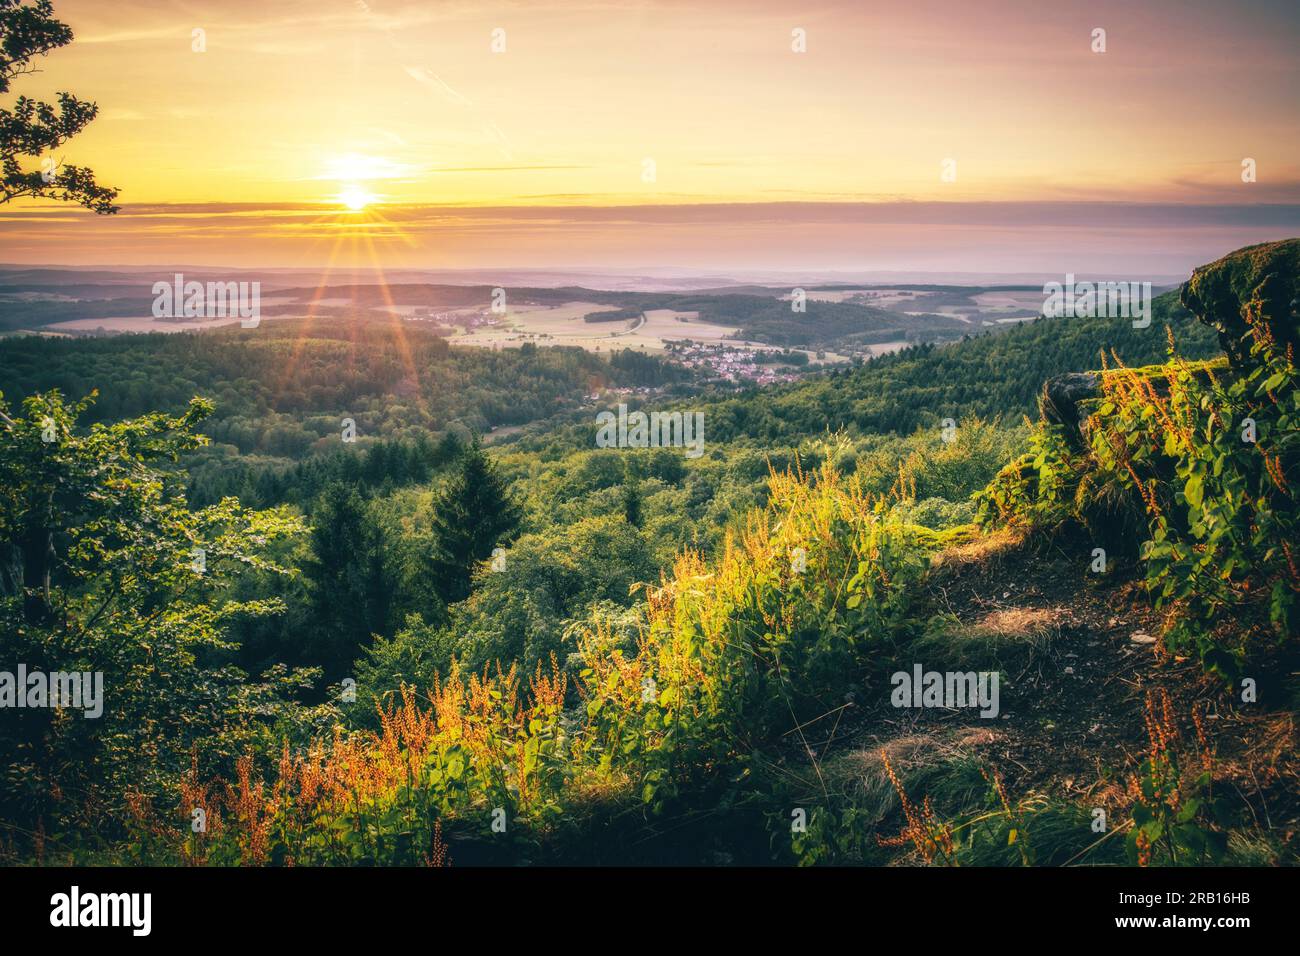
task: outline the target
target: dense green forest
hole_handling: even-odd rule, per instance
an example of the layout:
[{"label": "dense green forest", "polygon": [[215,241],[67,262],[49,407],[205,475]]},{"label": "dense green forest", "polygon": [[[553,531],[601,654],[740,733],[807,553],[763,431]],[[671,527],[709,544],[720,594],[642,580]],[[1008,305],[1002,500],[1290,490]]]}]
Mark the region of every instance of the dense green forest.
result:
[{"label": "dense green forest", "polygon": [[[180,411],[196,394],[212,399],[216,410],[203,426],[212,443],[187,461],[193,478],[191,500],[206,504],[230,493],[257,505],[312,497],[328,477],[405,485],[425,478],[447,459],[439,440],[537,420],[580,407],[588,394],[603,387],[672,387],[690,380],[687,370],[642,353],[616,354],[608,360],[576,348],[538,349],[530,343],[513,350],[451,349],[440,336],[390,320],[281,320],[255,329],[218,328],[199,335],[156,334],[88,339],[25,337],[4,340],[0,392],[18,396],[55,389],[73,397],[99,391],[87,414],[89,421],[111,421],[157,409]],[[343,445],[344,418],[355,423],[352,450]]]},{"label": "dense green forest", "polygon": [[[1296,848],[1191,772],[1203,751],[1173,747],[1184,694],[1198,723],[1210,698],[1230,724],[1232,680],[1272,672],[1294,651],[1296,432],[1295,373],[1286,317],[1261,313],[1292,294],[1295,271],[1289,247],[1249,261],[1292,277],[1235,331],[1162,295],[1149,329],[1118,319],[1042,319],[944,345],[928,344],[779,387],[728,392],[703,389],[668,358],[547,348],[476,352],[384,321],[298,320],[190,334],[0,341],[5,630],[21,661],[105,671],[113,705],[97,723],[37,710],[5,723],[0,852],[14,859],[227,863],[422,862],[444,850],[459,862],[1044,862],[1145,860],[1156,846],[1177,862],[1294,860]],[[1155,784],[1093,796],[1123,823],[1124,840],[1100,841],[1088,825],[1091,803],[1048,787],[1048,766],[1018,775],[983,758],[974,721],[930,728],[928,757],[881,739],[884,673],[911,660],[1000,669],[1031,721],[1008,725],[1041,760],[1059,720],[1022,695],[1061,663],[1062,642],[1119,633],[1113,624],[1068,625],[1069,610],[987,603],[1038,587],[1091,622],[1106,600],[1158,631],[1169,680],[1141,680],[1161,733],[1142,770]],[[595,413],[614,403],[703,414],[704,455],[688,459],[679,448],[597,448]],[[1044,380],[1104,368],[1082,410],[1092,429],[1081,438],[1038,408]],[[1260,770],[1274,814],[1294,814],[1294,763],[1274,761]],[[1134,734],[1119,726],[1103,735],[1112,780],[1128,774]],[[1248,411],[1264,453],[1235,454],[1230,438]],[[1269,684],[1268,733],[1281,733],[1290,686]],[[1117,563],[1091,585],[1086,556],[1099,540]],[[1195,307],[1216,291],[1208,278],[1180,293]],[[499,424],[525,427],[489,446],[481,434]],[[1232,266],[1210,274],[1248,300]],[[1103,705],[1141,715],[1141,704],[1115,699]],[[852,761],[871,761],[865,793]],[[1079,774],[1094,755],[1062,756]],[[606,386],[647,390],[588,397]],[[196,807],[214,826],[190,829]]]}]

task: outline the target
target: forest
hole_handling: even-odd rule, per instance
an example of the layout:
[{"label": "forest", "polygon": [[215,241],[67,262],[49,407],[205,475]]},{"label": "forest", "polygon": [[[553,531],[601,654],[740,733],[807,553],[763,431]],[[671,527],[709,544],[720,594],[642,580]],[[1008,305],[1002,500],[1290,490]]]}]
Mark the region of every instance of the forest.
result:
[{"label": "forest", "polygon": [[[474,351],[384,320],[331,317],[171,335],[0,339],[0,621],[8,653],[32,669],[103,673],[106,707],[97,720],[52,708],[6,709],[0,727],[0,857],[9,862],[232,864],[718,863],[1004,865],[1297,862],[1296,665],[1300,580],[1295,489],[1300,473],[1295,357],[1300,239],[1239,250],[1158,299],[1149,329],[1115,318],[1034,319],[997,332],[921,344],[786,385],[730,391],[701,387],[672,358],[551,348]],[[960,710],[900,711],[891,703],[890,674],[916,666],[1001,674],[1001,718]],[[704,414],[706,446],[697,460],[674,448],[597,448],[596,413],[615,404]],[[1068,395],[1050,383],[1088,372]]]}]

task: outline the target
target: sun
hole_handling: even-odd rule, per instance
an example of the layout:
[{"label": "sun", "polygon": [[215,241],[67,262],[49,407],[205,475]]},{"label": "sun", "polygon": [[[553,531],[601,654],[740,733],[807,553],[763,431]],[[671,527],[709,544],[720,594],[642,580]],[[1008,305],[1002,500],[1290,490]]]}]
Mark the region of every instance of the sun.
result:
[{"label": "sun", "polygon": [[361,211],[377,200],[376,196],[355,184],[347,184],[337,196],[337,201],[352,211]]}]

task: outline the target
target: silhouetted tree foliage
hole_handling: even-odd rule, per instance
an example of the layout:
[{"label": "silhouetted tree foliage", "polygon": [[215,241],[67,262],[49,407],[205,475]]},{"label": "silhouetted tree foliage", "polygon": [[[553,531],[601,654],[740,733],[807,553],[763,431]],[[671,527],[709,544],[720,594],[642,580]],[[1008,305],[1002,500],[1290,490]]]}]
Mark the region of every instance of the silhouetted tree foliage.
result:
[{"label": "silhouetted tree foliage", "polygon": [[[21,197],[52,199],[77,203],[100,214],[115,214],[117,189],[99,186],[91,169],[73,165],[58,165],[53,153],[84,129],[96,116],[99,108],[66,92],[59,92],[57,106],[20,95],[11,108],[0,108],[0,205]],[[71,42],[74,36],[69,26],[54,18],[51,0],[0,0],[0,94],[8,93],[15,77],[36,72],[34,61]],[[44,160],[41,169],[24,169],[23,159]]]}]

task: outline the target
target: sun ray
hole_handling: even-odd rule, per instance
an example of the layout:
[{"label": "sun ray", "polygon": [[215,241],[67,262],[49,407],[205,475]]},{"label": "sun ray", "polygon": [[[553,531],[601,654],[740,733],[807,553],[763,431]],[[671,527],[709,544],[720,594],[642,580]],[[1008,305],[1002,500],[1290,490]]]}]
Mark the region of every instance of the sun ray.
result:
[{"label": "sun ray", "polygon": [[415,384],[417,400],[427,419],[427,410],[420,385],[419,373],[414,362],[412,350],[405,334],[405,327],[403,318],[396,310],[385,274],[369,234],[363,234],[363,239],[370,258],[378,275],[381,293],[389,309],[390,325],[395,345],[399,348],[402,360],[406,367],[407,374]]},{"label": "sun ray", "polygon": [[[318,310],[333,277],[340,257],[345,255],[348,265],[349,281],[354,287],[359,283],[358,270],[362,255],[370,265],[366,272],[375,279],[391,322],[393,341],[399,352],[405,373],[415,384],[417,406],[427,421],[430,414],[427,401],[420,388],[420,378],[402,317],[397,311],[370,227],[377,226],[386,230],[385,237],[396,239],[409,247],[415,245],[404,229],[387,219],[373,206],[354,213],[327,212],[309,222],[310,227],[323,225],[337,227],[329,246],[328,260],[311,298],[274,393],[272,403],[277,403],[291,383],[318,315]],[[362,331],[355,315],[347,333],[354,353]]]},{"label": "sun ray", "polygon": [[[343,237],[336,236],[329,253],[329,259],[307,309],[307,313],[302,319],[302,325],[292,345],[288,360],[273,399],[277,404],[280,397],[291,381],[315,320],[317,307],[323,297],[333,271]],[[320,217],[314,224],[324,221],[325,217]]]}]

